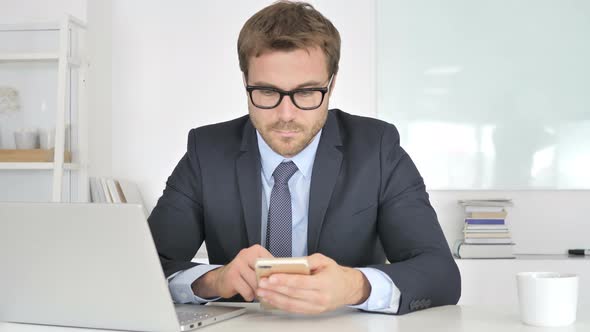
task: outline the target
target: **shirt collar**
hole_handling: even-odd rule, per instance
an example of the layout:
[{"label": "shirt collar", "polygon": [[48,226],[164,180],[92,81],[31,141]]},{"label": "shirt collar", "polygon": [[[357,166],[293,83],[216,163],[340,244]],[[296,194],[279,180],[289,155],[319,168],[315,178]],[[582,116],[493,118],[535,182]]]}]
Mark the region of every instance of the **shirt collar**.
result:
[{"label": "shirt collar", "polygon": [[281,162],[288,161],[293,161],[299,170],[306,179],[310,179],[314,161],[322,130],[320,130],[308,145],[300,152],[291,158],[286,158],[273,151],[272,149],[265,141],[257,130],[256,132],[257,136],[258,146],[261,158],[262,170],[264,176],[267,182],[270,182],[273,173],[275,169]]}]

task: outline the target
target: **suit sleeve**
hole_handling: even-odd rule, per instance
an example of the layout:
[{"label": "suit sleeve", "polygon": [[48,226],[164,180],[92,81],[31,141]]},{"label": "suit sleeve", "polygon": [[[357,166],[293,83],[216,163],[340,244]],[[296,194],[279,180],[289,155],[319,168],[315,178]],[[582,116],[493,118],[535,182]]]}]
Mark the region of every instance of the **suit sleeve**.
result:
[{"label": "suit sleeve", "polygon": [[191,261],[205,238],[203,223],[202,186],[200,166],[196,150],[196,133],[194,129],[189,132],[187,151],[173,171],[167,180],[165,189],[148,219],[149,226],[155,243],[164,272],[167,277],[179,271],[186,270],[197,265]]},{"label": "suit sleeve", "polygon": [[385,264],[370,266],[385,272],[392,280],[401,292],[398,315],[434,306],[454,304],[458,302],[461,291],[461,280],[459,271],[450,251],[434,210],[430,204],[423,180],[411,159],[399,144],[399,134],[393,125],[387,125],[382,136],[380,157],[381,161],[381,177],[378,214],[378,234],[390,264]]}]

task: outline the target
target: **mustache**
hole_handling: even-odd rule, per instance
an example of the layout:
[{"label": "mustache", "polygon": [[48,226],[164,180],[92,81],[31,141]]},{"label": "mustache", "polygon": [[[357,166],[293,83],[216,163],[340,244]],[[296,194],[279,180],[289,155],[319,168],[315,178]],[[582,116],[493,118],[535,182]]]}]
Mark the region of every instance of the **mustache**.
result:
[{"label": "mustache", "polygon": [[287,122],[279,121],[280,122],[276,122],[269,126],[269,129],[273,130],[288,131],[303,131],[303,126],[292,121],[291,122]]}]

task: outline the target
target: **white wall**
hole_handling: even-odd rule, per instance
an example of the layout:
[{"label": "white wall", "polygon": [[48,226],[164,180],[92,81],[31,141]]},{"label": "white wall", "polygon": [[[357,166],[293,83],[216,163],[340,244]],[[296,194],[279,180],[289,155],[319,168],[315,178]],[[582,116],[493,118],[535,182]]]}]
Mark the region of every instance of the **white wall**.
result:
[{"label": "white wall", "polygon": [[102,0],[100,1],[88,1],[87,30],[87,46],[89,66],[87,87],[88,105],[88,124],[89,174],[93,176],[110,176],[112,172],[112,83],[113,79],[111,70],[112,66],[112,0]]},{"label": "white wall", "polygon": [[[109,20],[108,15],[112,14],[112,87],[107,79],[96,84],[108,100],[108,94],[104,90],[112,89],[112,154],[105,153],[102,166],[95,168],[95,174],[110,174],[136,182],[139,186],[147,206],[151,210],[160,196],[167,178],[185,151],[188,129],[203,125],[231,119],[247,113],[246,101],[237,60],[236,41],[240,29],[247,18],[272,1],[264,0],[211,2],[177,1],[173,7],[162,1],[113,1],[112,8],[103,9],[99,14],[89,13],[90,28],[94,19],[103,23]],[[500,196],[514,198],[516,206],[511,209],[509,218],[517,244],[516,251],[522,253],[562,253],[570,246],[590,247],[590,238],[583,235],[590,232],[587,220],[580,217],[590,215],[586,202],[590,202],[590,191],[431,191],[431,199],[450,244],[461,235],[462,213],[455,200],[462,198]],[[318,1],[311,2],[334,23],[341,33],[343,44],[339,79],[331,105],[355,114],[376,116],[375,2],[341,1]],[[106,108],[92,111],[106,118],[110,115]],[[97,51],[107,55],[109,45],[106,41]],[[105,125],[103,138],[109,144],[109,129]],[[557,202],[568,204],[568,208],[562,208]],[[90,4],[89,11],[95,10],[97,5]],[[112,170],[107,166],[112,161]]]},{"label": "white wall", "polygon": [[[112,8],[112,172],[114,176],[134,181],[139,185],[148,208],[152,208],[161,194],[167,178],[178,161],[186,150],[186,142],[189,129],[207,124],[233,119],[247,113],[246,97],[238,64],[236,45],[240,28],[251,15],[273,1],[266,0],[205,2],[187,1],[176,1],[172,7],[167,1],[137,1],[114,1]],[[348,1],[312,1],[339,29],[343,42],[339,80],[331,104],[354,114],[375,115],[374,44],[374,9],[369,2]]]},{"label": "white wall", "polygon": [[58,21],[67,13],[84,21],[86,20],[87,0],[53,0],[49,1],[31,0],[0,0],[0,22],[7,24],[13,23],[36,22]]}]

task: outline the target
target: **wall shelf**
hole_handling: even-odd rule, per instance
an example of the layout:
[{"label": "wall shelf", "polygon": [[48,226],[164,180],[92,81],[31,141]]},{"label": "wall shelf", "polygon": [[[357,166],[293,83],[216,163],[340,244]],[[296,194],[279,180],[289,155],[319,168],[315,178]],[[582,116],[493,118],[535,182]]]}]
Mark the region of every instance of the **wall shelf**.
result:
[{"label": "wall shelf", "polygon": [[590,287],[587,287],[590,279],[590,256],[568,256],[567,254],[547,255],[540,254],[536,255],[529,254],[527,255],[516,255],[516,259],[455,259],[461,274],[462,294],[459,304],[474,305],[511,306],[516,307],[518,303],[516,284],[516,274],[520,272],[553,272],[574,273],[580,276],[579,302],[581,306],[590,305]]},{"label": "wall shelf", "polygon": [[579,256],[563,254],[515,254],[515,258],[503,258],[499,259],[479,258],[455,258],[456,261],[466,262],[473,261],[508,261],[506,262],[513,261],[515,262],[524,261],[580,261],[588,263],[590,262],[590,256]]},{"label": "wall shelf", "polygon": [[[50,162],[0,162],[0,170],[54,170],[54,163]],[[79,170],[80,168],[79,164],[75,163],[64,163],[63,166],[64,170]]]},{"label": "wall shelf", "polygon": [[[33,23],[20,23],[4,24],[0,24],[0,31],[22,31],[20,32],[27,31],[56,31],[60,29],[60,24],[57,22],[37,22]],[[74,18],[69,18],[72,20]]]},{"label": "wall shelf", "polygon": [[50,52],[34,52],[32,53],[0,53],[0,62],[18,62],[39,61],[59,61],[59,54]]},{"label": "wall shelf", "polygon": [[[6,162],[13,163],[50,163],[54,161],[54,149],[42,150],[44,149],[0,149],[0,163]],[[64,163],[68,163],[71,162],[71,152],[68,151],[64,151]]]}]

